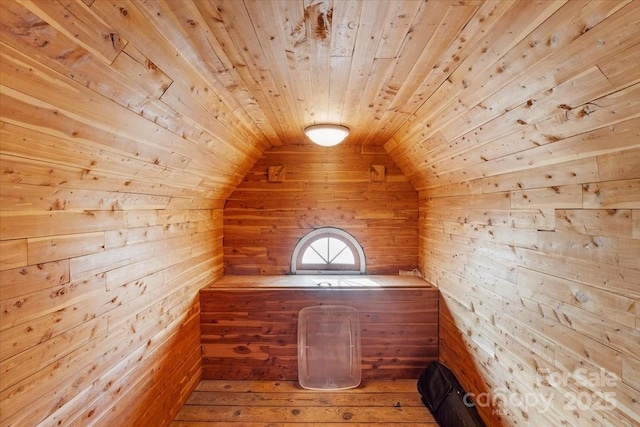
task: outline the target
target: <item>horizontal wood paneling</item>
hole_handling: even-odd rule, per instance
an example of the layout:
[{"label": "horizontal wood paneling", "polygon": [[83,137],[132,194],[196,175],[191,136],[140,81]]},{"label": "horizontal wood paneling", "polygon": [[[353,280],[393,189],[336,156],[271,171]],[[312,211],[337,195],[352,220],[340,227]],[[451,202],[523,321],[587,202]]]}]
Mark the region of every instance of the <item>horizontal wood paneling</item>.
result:
[{"label": "horizontal wood paneling", "polygon": [[[198,381],[201,370],[198,291],[223,273],[222,208],[224,200],[268,143],[245,113],[212,97],[209,101],[185,88],[184,76],[199,75],[186,60],[179,61],[150,40],[164,37],[145,17],[139,27],[125,27],[122,14],[108,15],[108,2],[28,2],[1,2],[0,7],[0,168],[0,425],[104,425],[123,420],[134,425],[167,425]],[[141,16],[138,7],[127,3],[130,18]],[[211,108],[221,113],[212,120]]]},{"label": "horizontal wood paneling", "polygon": [[[383,149],[362,149],[351,145],[327,148],[305,145],[288,145],[267,150],[227,200],[224,209],[225,274],[256,274],[271,275],[288,274],[291,270],[291,257],[296,243],[306,234],[316,228],[330,226],[343,229],[355,237],[364,249],[367,274],[397,274],[399,270],[411,270],[417,266],[417,248],[418,194]],[[270,166],[283,166],[285,171],[284,182],[268,182],[268,171]],[[370,170],[372,165],[385,165],[384,181],[371,181]]]},{"label": "horizontal wood paneling", "polygon": [[[279,274],[288,270],[291,248],[308,229],[333,224],[352,232],[363,244],[374,273],[417,267],[442,290],[441,359],[452,362],[466,385],[477,392],[499,392],[507,383],[513,394],[544,393],[555,400],[547,412],[513,408],[485,417],[504,424],[628,425],[638,419],[637,348],[640,217],[638,198],[640,7],[638,1],[328,1],[244,1],[0,1],[0,298],[7,321],[0,323],[2,372],[12,386],[1,386],[0,423],[108,424],[120,416],[154,425],[166,425],[198,375],[195,294],[223,271],[223,259],[238,272]],[[535,383],[541,370],[569,372],[579,367],[616,373],[618,382],[599,391],[615,393],[618,405],[614,411],[565,410],[567,393],[584,391],[577,383],[555,388]],[[303,127],[325,121],[346,123],[352,131],[344,147],[319,152],[338,154],[339,162],[307,147]],[[267,167],[275,164],[289,169],[282,184],[265,182]],[[387,181],[369,182],[370,158],[387,167]],[[238,184],[240,197],[226,202]]]},{"label": "horizontal wood paneling", "polygon": [[350,285],[348,279],[330,287],[296,286],[289,279],[274,288],[275,279],[269,279],[266,286],[261,286],[262,280],[240,275],[233,283],[245,283],[225,288],[226,279],[200,291],[203,370],[203,379],[268,379],[297,380],[297,315],[301,308],[324,304],[347,305],[359,310],[361,329],[362,379],[388,379],[417,378],[429,361],[437,359],[437,323],[438,311],[437,290],[417,278],[409,278],[408,284],[414,286],[421,281],[422,287],[402,287],[403,278],[386,276],[385,283],[393,283],[393,287],[376,285],[376,276],[370,276],[373,283]]},{"label": "horizontal wood paneling", "polygon": [[[440,360],[454,369],[466,387],[478,395],[502,396],[501,402],[478,405],[483,416],[494,425],[635,425],[640,416],[638,377],[640,281],[637,222],[640,185],[637,158],[640,136],[638,79],[634,72],[616,73],[612,64],[627,62],[639,53],[637,23],[640,10],[637,2],[568,2],[564,5],[545,3],[559,10],[540,25],[512,34],[509,49],[486,60],[481,70],[474,64],[488,46],[479,41],[451,74],[450,84],[440,86],[415,115],[384,147],[420,192],[420,268],[426,279],[438,286],[442,296],[440,304]],[[585,385],[579,375],[606,375],[610,378]],[[597,407],[598,396],[609,396],[616,406]],[[534,405],[534,400],[551,399],[548,410]],[[552,382],[561,375],[569,376],[568,381]],[[533,7],[533,2],[518,2],[523,7]],[[526,402],[516,405],[515,395]],[[582,398],[580,407],[570,402]],[[472,76],[465,67],[475,68]]]}]

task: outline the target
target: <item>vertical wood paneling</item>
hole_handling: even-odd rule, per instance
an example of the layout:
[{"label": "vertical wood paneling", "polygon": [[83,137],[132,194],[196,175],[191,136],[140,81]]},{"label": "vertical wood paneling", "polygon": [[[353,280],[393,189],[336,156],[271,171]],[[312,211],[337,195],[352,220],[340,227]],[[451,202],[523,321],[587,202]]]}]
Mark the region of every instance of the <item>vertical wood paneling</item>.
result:
[{"label": "vertical wood paneling", "polygon": [[[363,150],[353,146],[340,146],[329,149],[307,145],[287,146],[267,150],[227,200],[224,210],[225,274],[288,274],[291,270],[291,256],[298,240],[315,228],[329,226],[341,228],[353,235],[361,244],[365,253],[368,274],[397,274],[399,270],[410,270],[417,266],[417,193],[382,149]],[[285,182],[268,182],[268,169],[272,166],[282,166],[285,170]],[[373,182],[370,177],[370,165],[384,165],[386,175],[383,181]]]},{"label": "vertical wood paneling", "polygon": [[[640,258],[634,215],[640,202],[637,153],[640,136],[638,81],[633,73],[612,75],[611,64],[622,63],[638,53],[637,30],[630,29],[638,12],[637,2],[592,2],[585,8],[570,1],[534,31],[516,36],[509,52],[487,64],[491,79],[478,78],[483,90],[473,83],[457,89],[456,97],[433,111],[421,110],[406,131],[401,130],[385,148],[420,190],[420,267],[426,279],[438,286],[442,296],[440,307],[440,360],[452,367],[472,392],[504,397],[496,404],[479,404],[482,415],[496,425],[561,425],[635,425],[640,415],[638,375],[640,272],[636,259]],[[532,48],[545,41],[550,50],[545,53],[524,54],[526,44]],[[445,84],[434,92],[433,102],[452,92]],[[577,47],[605,43],[610,49],[581,51]],[[552,399],[546,410],[534,404],[548,398]],[[556,18],[571,16],[571,24],[561,24]],[[598,377],[587,385],[580,376]]]}]

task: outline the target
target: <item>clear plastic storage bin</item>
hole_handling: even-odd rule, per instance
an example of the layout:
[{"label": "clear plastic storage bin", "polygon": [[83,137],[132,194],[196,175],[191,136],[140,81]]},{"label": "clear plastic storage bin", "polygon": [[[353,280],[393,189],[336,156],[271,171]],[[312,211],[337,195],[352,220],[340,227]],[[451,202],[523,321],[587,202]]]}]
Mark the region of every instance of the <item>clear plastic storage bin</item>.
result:
[{"label": "clear plastic storage bin", "polygon": [[358,312],[355,308],[335,305],[323,305],[307,307],[300,310],[298,318],[298,376],[300,385],[304,388],[318,390],[337,390],[357,387],[361,380],[361,365],[360,330]]}]

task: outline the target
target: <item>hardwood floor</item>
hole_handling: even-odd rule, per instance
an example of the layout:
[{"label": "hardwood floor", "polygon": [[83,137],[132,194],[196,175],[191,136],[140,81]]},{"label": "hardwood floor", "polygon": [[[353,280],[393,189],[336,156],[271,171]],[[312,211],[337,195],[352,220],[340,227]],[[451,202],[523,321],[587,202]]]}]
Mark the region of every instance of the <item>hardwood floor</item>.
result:
[{"label": "hardwood floor", "polygon": [[176,427],[232,426],[245,427],[312,426],[317,427],[343,424],[351,426],[400,426],[404,427],[417,426],[437,426],[430,413],[421,401],[416,388],[416,380],[374,381],[363,381],[358,388],[339,391],[316,391],[304,389],[295,381],[202,380],[178,414],[171,426]]}]

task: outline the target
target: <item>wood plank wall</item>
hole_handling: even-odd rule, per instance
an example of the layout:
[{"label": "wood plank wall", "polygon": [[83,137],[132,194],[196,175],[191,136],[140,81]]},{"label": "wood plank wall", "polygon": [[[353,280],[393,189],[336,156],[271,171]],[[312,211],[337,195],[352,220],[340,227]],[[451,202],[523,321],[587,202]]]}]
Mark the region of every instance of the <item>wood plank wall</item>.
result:
[{"label": "wood plank wall", "polygon": [[104,425],[125,420],[131,425],[167,425],[200,378],[200,363],[198,290],[222,275],[222,202],[269,142],[242,117],[231,100],[201,95],[211,92],[185,57],[175,54],[152,21],[143,17],[144,11],[128,3],[114,9],[108,2],[0,2],[0,131],[1,135],[0,220],[0,425]]},{"label": "wood plank wall", "polygon": [[[440,307],[440,360],[454,369],[466,387],[474,392],[502,398],[497,405],[488,405],[486,395],[480,410],[493,425],[637,425],[640,415],[640,123],[640,2],[568,2],[532,32],[506,18],[495,22],[473,21],[452,72],[412,122],[406,125],[385,147],[420,192],[420,268],[428,281],[438,286],[442,296]],[[485,38],[491,24],[504,27],[491,32],[511,35],[498,41]],[[548,409],[535,405],[551,398]]]},{"label": "wood plank wall", "polygon": [[[255,274],[278,275],[290,273],[293,249],[300,238],[315,228],[329,226],[343,229],[354,236],[364,248],[368,274],[398,274],[398,270],[409,270],[417,267],[418,229],[418,194],[389,156],[381,147],[361,147],[353,145],[344,145],[327,148],[308,143],[303,145],[287,145],[266,150],[226,202],[224,209],[224,240],[225,274]],[[268,182],[268,167],[284,167],[284,182]],[[372,165],[384,166],[382,181],[373,181]]]},{"label": "wood plank wall", "polygon": [[214,286],[200,291],[202,310],[202,379],[227,379],[298,380],[297,336],[298,312],[305,307],[324,304],[345,305],[356,308],[359,312],[361,331],[362,379],[416,379],[429,362],[438,358],[438,291],[434,288],[368,288],[352,289],[326,288],[306,289],[300,288],[252,289],[244,287],[239,289],[218,288]]}]

